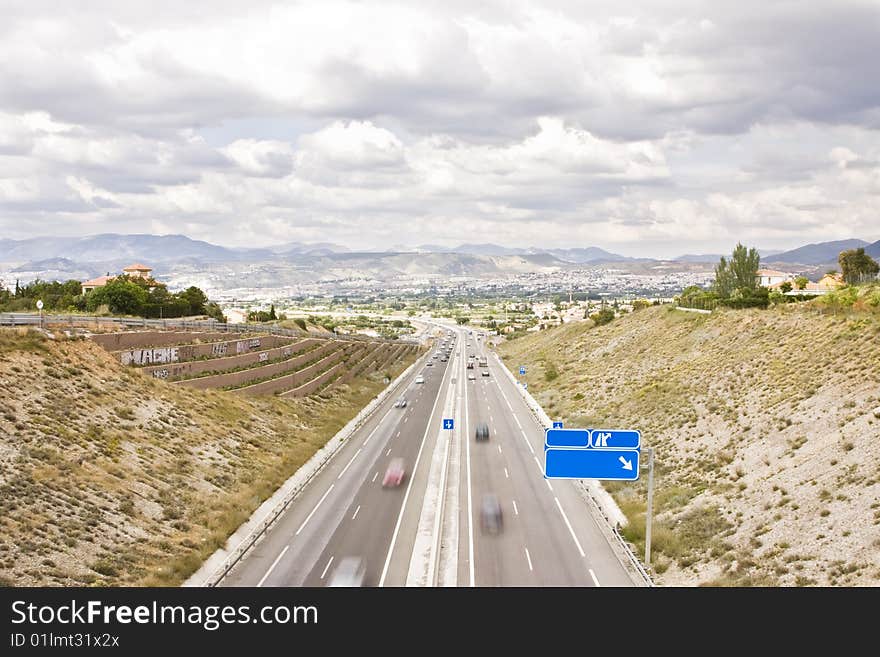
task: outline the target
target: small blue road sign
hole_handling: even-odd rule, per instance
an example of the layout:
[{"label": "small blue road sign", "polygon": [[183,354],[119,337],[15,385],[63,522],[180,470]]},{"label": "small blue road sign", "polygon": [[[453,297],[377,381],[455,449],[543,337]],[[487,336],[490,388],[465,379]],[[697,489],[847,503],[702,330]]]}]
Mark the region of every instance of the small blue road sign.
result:
[{"label": "small blue road sign", "polygon": [[563,479],[591,479],[633,481],[639,478],[639,452],[635,450],[619,449],[598,449],[558,448],[552,447],[545,450],[545,477]]},{"label": "small blue road sign", "polygon": [[519,374],[521,375],[525,375],[526,373],[526,369],[524,366],[520,366],[519,370]]},{"label": "small blue road sign", "polygon": [[555,428],[545,431],[545,447],[552,447],[587,448],[590,446],[590,431],[587,429],[560,429]]},{"label": "small blue road sign", "polygon": [[640,449],[640,432],[636,430],[608,430],[594,429],[591,433],[592,440],[590,446],[593,448],[636,449]]},{"label": "small blue road sign", "polygon": [[443,421],[443,429],[447,430],[451,430],[454,429],[454,420],[450,418],[444,418]]},{"label": "small blue road sign", "polygon": [[563,422],[561,421],[553,421],[552,426],[553,429],[563,429]]}]

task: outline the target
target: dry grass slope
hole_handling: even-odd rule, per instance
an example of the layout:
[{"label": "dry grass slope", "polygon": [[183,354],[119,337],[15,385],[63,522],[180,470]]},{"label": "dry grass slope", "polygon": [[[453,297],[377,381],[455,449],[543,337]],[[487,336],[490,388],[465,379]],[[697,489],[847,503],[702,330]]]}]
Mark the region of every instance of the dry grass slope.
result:
[{"label": "dry grass slope", "polygon": [[[203,391],[170,385],[125,367],[112,355],[88,340],[49,340],[36,332],[0,330],[0,585],[177,585],[193,572],[253,510],[383,388],[383,372],[374,372],[308,398],[242,397],[219,391]],[[388,368],[394,376],[414,359],[414,354]]]},{"label": "dry grass slope", "polygon": [[[704,316],[661,307],[645,309],[598,328],[585,323],[564,326],[503,344],[499,350],[510,366],[529,364],[528,386],[551,416],[564,418],[568,426],[642,429],[644,442],[657,448],[654,544],[658,582],[673,585],[877,585],[880,581],[880,316],[873,312],[841,312],[834,316],[817,312],[814,307],[788,306],[769,310],[723,311]],[[643,551],[646,477],[633,484],[609,483],[608,487],[631,520],[627,537]]]}]

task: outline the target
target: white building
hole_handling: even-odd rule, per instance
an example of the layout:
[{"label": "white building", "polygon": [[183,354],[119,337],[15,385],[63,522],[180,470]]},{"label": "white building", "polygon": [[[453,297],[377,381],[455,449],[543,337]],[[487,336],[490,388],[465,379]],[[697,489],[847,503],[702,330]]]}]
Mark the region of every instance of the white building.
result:
[{"label": "white building", "polygon": [[793,279],[792,275],[781,271],[769,269],[760,269],[757,271],[758,283],[759,286],[768,287],[774,286]]}]

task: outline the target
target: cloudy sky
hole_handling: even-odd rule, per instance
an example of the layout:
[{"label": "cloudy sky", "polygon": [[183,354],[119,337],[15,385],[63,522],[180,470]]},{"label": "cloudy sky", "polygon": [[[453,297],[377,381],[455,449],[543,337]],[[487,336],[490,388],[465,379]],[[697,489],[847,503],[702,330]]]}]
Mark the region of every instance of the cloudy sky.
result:
[{"label": "cloudy sky", "polygon": [[682,253],[726,251],[738,240],[766,248],[787,248],[808,242],[853,237],[880,240],[880,3],[874,0],[700,2],[683,0],[589,1],[292,2],[164,0],[0,1],[0,239],[116,232],[178,233],[230,246],[259,246],[291,241],[332,241],[352,248],[489,241],[512,246],[599,246],[629,255],[675,256]]}]

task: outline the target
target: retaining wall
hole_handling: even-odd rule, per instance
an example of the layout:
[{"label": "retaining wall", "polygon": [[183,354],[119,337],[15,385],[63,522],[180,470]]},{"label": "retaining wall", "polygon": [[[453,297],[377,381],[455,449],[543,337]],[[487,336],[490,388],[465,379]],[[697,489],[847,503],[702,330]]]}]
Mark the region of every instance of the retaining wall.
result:
[{"label": "retaining wall", "polygon": [[150,376],[170,380],[174,380],[186,376],[191,376],[207,372],[220,372],[278,358],[289,357],[315,347],[325,341],[316,339],[306,339],[300,341],[261,351],[255,351],[239,355],[178,363],[171,363],[144,367],[140,370]]}]

